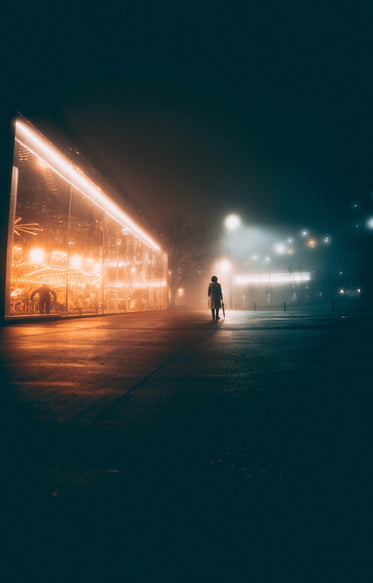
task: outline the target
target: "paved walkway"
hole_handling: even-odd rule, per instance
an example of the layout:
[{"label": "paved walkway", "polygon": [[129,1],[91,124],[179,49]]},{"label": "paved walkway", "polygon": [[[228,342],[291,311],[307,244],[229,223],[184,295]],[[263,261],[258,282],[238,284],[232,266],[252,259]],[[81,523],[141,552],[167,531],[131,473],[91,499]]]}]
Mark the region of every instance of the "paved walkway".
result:
[{"label": "paved walkway", "polygon": [[367,539],[361,536],[371,483],[367,465],[371,448],[370,338],[371,318],[357,314],[290,312],[230,312],[222,322],[210,322],[208,312],[158,312],[5,326],[0,331],[2,374],[2,422],[7,446],[3,463],[8,485],[9,555],[15,577],[34,573],[40,579],[87,580],[127,577],[131,581],[162,578],[169,581],[217,580],[282,580],[336,580],[350,571],[355,581],[357,564],[363,574],[368,567],[364,552]]}]

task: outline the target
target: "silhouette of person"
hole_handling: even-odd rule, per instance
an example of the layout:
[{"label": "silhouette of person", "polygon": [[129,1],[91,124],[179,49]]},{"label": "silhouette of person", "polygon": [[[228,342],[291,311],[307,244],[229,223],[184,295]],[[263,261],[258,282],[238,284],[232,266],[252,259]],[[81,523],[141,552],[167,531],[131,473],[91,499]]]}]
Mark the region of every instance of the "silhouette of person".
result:
[{"label": "silhouette of person", "polygon": [[51,306],[52,298],[56,301],[56,293],[52,290],[45,284],[43,284],[33,291],[30,298],[32,302],[34,298],[37,294],[39,297],[38,306],[40,313],[44,313],[49,314]]},{"label": "silhouette of person", "polygon": [[219,309],[221,308],[223,299],[222,290],[220,283],[218,283],[218,278],[215,276],[211,276],[211,283],[209,283],[208,292],[209,306],[212,312],[212,319],[219,320]]}]

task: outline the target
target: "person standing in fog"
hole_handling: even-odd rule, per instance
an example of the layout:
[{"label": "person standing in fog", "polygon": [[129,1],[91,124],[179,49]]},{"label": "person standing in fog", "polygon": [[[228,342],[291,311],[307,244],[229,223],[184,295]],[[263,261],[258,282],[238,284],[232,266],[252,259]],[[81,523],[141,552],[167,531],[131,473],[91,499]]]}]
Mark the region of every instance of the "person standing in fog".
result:
[{"label": "person standing in fog", "polygon": [[209,306],[212,312],[212,319],[219,320],[219,309],[221,308],[223,299],[222,290],[220,283],[218,283],[218,278],[215,276],[211,276],[211,282],[208,288],[208,294]]}]

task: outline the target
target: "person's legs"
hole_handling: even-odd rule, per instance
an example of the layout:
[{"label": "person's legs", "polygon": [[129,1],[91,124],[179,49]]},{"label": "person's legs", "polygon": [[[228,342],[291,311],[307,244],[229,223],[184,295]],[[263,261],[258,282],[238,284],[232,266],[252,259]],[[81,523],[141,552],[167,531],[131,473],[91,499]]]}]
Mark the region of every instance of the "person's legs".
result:
[{"label": "person's legs", "polygon": [[212,315],[212,319],[215,319],[215,309],[213,308],[211,309]]},{"label": "person's legs", "polygon": [[216,308],[216,319],[220,319],[219,316],[219,308]]}]

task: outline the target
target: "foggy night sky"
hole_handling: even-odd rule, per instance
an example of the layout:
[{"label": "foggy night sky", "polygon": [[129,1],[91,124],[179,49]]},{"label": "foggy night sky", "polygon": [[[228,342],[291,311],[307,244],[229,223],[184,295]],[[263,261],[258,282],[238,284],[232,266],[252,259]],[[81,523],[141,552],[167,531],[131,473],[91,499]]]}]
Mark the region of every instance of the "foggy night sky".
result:
[{"label": "foggy night sky", "polygon": [[62,6],[55,13],[33,6],[17,11],[15,26],[9,26],[3,53],[5,100],[33,119],[61,115],[135,199],[143,212],[157,224],[177,210],[194,220],[219,223],[228,212],[237,212],[247,224],[308,227],[327,232],[351,219],[351,202],[360,200],[362,213],[372,204],[373,177],[372,120],[373,89],[370,36],[371,11],[368,2],[282,2],[134,3]]}]

